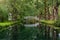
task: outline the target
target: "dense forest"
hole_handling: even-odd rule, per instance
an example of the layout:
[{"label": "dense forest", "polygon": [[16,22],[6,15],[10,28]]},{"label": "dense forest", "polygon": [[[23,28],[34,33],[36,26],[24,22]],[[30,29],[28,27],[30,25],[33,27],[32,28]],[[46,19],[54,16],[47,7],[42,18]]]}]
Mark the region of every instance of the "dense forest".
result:
[{"label": "dense forest", "polygon": [[0,40],[60,40],[60,0],[0,0]]}]

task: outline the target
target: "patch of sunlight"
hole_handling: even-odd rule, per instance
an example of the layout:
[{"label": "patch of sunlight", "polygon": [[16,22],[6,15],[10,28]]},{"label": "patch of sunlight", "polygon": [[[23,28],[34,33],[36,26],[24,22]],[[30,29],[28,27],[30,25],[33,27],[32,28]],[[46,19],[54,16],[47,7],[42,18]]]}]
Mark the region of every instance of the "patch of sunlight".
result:
[{"label": "patch of sunlight", "polygon": [[59,29],[60,29],[60,27],[57,27],[53,25],[55,22],[55,20],[40,20],[41,23],[44,24],[48,25],[50,28]]},{"label": "patch of sunlight", "polygon": [[13,22],[0,22],[0,26],[5,26],[13,24]]},{"label": "patch of sunlight", "polygon": [[40,20],[41,23],[44,23],[52,25],[55,23],[55,20]]},{"label": "patch of sunlight", "polygon": [[2,4],[6,3],[6,0],[0,0],[0,4]]}]

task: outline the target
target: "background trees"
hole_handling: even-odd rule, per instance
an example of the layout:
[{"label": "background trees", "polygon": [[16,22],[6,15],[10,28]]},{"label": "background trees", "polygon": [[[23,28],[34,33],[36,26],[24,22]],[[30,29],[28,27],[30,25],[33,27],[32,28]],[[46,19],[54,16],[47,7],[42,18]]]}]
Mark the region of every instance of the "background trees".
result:
[{"label": "background trees", "polygon": [[[2,22],[4,21],[6,22],[7,21],[8,22],[7,20],[8,20],[9,17],[9,14],[11,14],[12,19],[10,21],[15,22],[18,21],[18,23],[14,24],[14,27],[12,27],[12,29],[13,31],[12,31],[12,35],[14,36],[12,38],[13,38],[13,40],[17,40],[16,36],[17,37],[17,35],[16,34],[18,34],[18,30],[19,32],[23,32],[22,36],[25,32],[23,32],[25,29],[23,21],[24,21],[24,18],[25,16],[37,16],[38,18],[42,20],[55,20],[55,19],[57,20],[59,17],[60,16],[60,12],[59,11],[60,11],[60,0],[4,0],[4,1],[0,1],[0,20]],[[30,20],[31,22],[33,21],[33,23],[30,23],[32,24],[36,22],[34,21],[35,19],[34,20],[32,19],[32,21]],[[23,31],[22,29],[24,29]],[[28,33],[29,34],[30,32]],[[19,25],[17,26],[17,25]],[[39,26],[41,26],[39,25]],[[58,15],[59,15],[59,16]],[[59,22],[59,21],[58,21]],[[59,23],[58,23],[59,24]],[[21,29],[21,30],[20,29]],[[29,30],[28,30],[29,31]],[[49,30],[48,30],[49,31]],[[27,35],[28,36],[28,35]],[[15,37],[14,37],[15,36]],[[22,40],[23,40],[23,39]]]}]

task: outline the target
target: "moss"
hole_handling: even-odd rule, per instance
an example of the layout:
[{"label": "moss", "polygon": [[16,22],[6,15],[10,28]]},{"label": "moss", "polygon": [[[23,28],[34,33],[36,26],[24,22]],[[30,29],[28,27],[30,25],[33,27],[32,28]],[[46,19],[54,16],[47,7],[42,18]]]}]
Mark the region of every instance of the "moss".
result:
[{"label": "moss", "polygon": [[42,23],[53,25],[55,21],[53,20],[40,20],[41,24]]},{"label": "moss", "polygon": [[0,22],[0,26],[7,26],[13,24],[15,22]]},{"label": "moss", "polygon": [[59,28],[56,24],[58,23],[54,23],[57,21],[51,20],[41,20],[40,22],[43,24],[49,25],[50,28],[59,29],[60,29],[60,26]]}]

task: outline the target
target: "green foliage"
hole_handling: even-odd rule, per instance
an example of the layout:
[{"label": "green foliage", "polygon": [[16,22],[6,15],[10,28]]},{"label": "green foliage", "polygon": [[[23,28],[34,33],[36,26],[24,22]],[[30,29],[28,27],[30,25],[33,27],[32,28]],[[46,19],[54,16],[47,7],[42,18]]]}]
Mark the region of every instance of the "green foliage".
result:
[{"label": "green foliage", "polygon": [[[35,4],[36,1],[35,2],[31,0],[23,0],[23,1],[22,0],[11,1],[10,7],[9,7],[11,11],[13,10],[13,6],[17,11],[17,13],[21,15],[21,14],[24,14],[22,16],[25,15],[25,16],[28,16],[28,15],[35,15],[38,14],[40,12],[36,9]],[[13,4],[12,4],[13,3]],[[12,6],[11,6],[12,5]]]},{"label": "green foliage", "polygon": [[8,19],[8,11],[7,7],[3,4],[0,4],[0,22],[5,21]]}]

